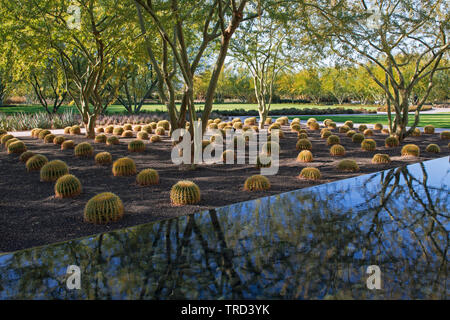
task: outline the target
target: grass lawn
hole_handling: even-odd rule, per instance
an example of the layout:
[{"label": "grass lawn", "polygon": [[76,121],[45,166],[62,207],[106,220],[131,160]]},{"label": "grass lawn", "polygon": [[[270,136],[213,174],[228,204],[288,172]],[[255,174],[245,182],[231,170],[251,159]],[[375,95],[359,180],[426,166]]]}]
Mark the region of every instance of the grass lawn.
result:
[{"label": "grass lawn", "polygon": [[[387,115],[350,115],[348,116],[314,116],[318,121],[322,121],[326,119],[331,119],[335,122],[344,122],[348,120],[352,121],[355,123],[368,124],[372,124],[379,123],[387,125],[388,124]],[[420,116],[419,127],[423,127],[424,126],[430,124],[438,128],[450,128],[450,114],[444,113],[446,114],[424,114]],[[414,115],[409,115],[409,120],[411,124],[414,120]],[[307,118],[299,116],[302,120]]]},{"label": "grass lawn", "polygon": [[[294,104],[285,103],[281,104],[274,104],[271,106],[271,110],[275,110],[289,108],[296,108],[300,109],[311,108],[326,109],[331,108],[360,109],[362,108],[370,110],[376,110],[378,106],[368,105],[325,105],[303,104]],[[39,105],[33,105],[31,106],[21,106],[0,108],[0,112],[7,113],[13,113],[24,112],[28,113],[45,112],[45,109]],[[241,109],[248,110],[257,110],[257,104],[215,104],[213,110],[224,111]],[[155,104],[153,105],[144,105],[142,110],[149,111],[166,111],[166,107],[161,104]],[[112,105],[108,108],[108,112],[113,113],[125,113],[125,108],[120,105]],[[76,111],[75,106],[62,106],[58,112],[62,112],[69,109]],[[203,104],[199,104],[197,105],[198,110],[203,108]]]}]

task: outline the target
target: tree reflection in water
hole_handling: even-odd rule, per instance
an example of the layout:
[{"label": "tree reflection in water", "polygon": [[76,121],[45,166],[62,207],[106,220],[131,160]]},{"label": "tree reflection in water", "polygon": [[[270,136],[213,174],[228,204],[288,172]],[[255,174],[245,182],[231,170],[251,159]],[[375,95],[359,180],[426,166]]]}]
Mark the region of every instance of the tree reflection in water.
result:
[{"label": "tree reflection in water", "polygon": [[[449,196],[450,179],[448,157],[409,166],[234,205],[189,216],[131,228],[84,239],[8,254],[0,257],[0,298],[25,299],[29,298],[98,299],[221,299],[263,298],[274,299],[341,299],[448,298]],[[80,266],[82,271],[82,290],[66,290],[66,267],[72,264]],[[382,289],[373,291],[366,288],[366,267],[377,264],[382,270]]]}]

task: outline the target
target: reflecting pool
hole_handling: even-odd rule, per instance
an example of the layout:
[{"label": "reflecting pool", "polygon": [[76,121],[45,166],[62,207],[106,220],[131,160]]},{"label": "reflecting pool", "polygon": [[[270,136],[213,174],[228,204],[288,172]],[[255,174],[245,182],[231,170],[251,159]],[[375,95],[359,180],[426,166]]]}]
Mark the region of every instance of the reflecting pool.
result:
[{"label": "reflecting pool", "polygon": [[[9,299],[263,299],[449,299],[449,210],[450,172],[449,157],[434,160],[237,204],[178,218],[139,226],[53,245],[20,251],[0,256],[0,299]],[[81,290],[69,290],[66,286],[68,265],[80,266],[81,272]],[[368,290],[367,285],[367,266],[375,265],[380,268],[381,289]]]}]

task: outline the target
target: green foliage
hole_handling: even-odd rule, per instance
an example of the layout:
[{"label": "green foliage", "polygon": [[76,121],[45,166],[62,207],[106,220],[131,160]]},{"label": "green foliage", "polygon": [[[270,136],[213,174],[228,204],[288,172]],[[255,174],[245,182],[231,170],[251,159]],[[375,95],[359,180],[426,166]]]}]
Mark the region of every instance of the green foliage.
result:
[{"label": "green foliage", "polygon": [[118,159],[114,162],[112,170],[114,176],[131,176],[136,174],[136,167],[135,162],[131,159],[127,157],[126,157]]},{"label": "green foliage", "polygon": [[19,158],[20,161],[26,163],[29,159],[35,155],[33,152],[29,151],[26,151],[22,153]]},{"label": "green foliage", "polygon": [[440,147],[436,144],[430,144],[426,147],[426,151],[432,153],[440,153]]},{"label": "green foliage", "polygon": [[68,140],[64,141],[61,145],[61,150],[65,150],[74,149],[75,146],[75,142],[72,140]]},{"label": "green foliage", "polygon": [[75,147],[74,152],[75,156],[80,157],[90,157],[93,155],[94,149],[91,144],[87,142],[84,142],[79,144]]},{"label": "green foliage", "polygon": [[300,179],[311,180],[318,180],[321,178],[321,174],[319,169],[312,167],[305,167],[307,168],[303,168],[300,173],[299,176]]},{"label": "green foliage", "polygon": [[327,139],[327,145],[330,146],[337,144],[340,144],[340,138],[338,136],[334,135],[330,135]]},{"label": "green foliage", "polygon": [[355,161],[351,159],[346,159],[341,161],[340,161],[337,166],[337,167],[339,171],[350,172],[357,172],[359,171],[359,167]]},{"label": "green foliage", "polygon": [[298,155],[296,161],[304,163],[313,162],[313,154],[308,150],[302,150]]},{"label": "green foliage", "polygon": [[248,178],[247,178],[244,184],[244,190],[247,191],[265,191],[270,189],[271,185],[269,180],[267,177],[260,175],[254,175]]},{"label": "green foliage", "polygon": [[27,160],[26,165],[27,171],[31,172],[32,171],[39,171],[44,165],[48,163],[48,158],[43,155],[38,154],[33,156]]},{"label": "green foliage", "polygon": [[299,150],[312,150],[312,146],[311,142],[307,139],[299,139],[296,144],[296,149]]},{"label": "green foliage", "polygon": [[154,185],[159,184],[159,175],[157,171],[153,169],[143,169],[137,176],[137,180],[136,178],[137,184],[138,184],[142,186]]},{"label": "green foliage", "polygon": [[369,151],[375,151],[377,146],[375,140],[371,139],[365,139],[361,142],[361,146],[362,150]]},{"label": "green foliage", "polygon": [[133,152],[144,152],[146,147],[144,142],[141,140],[132,140],[128,145],[128,151]]},{"label": "green foliage", "polygon": [[405,157],[411,156],[414,157],[419,157],[420,153],[420,150],[418,146],[414,144],[408,144],[404,146],[403,146],[401,151],[401,155]]},{"label": "green foliage", "polygon": [[385,146],[388,147],[395,147],[399,146],[400,143],[399,142],[398,138],[394,136],[390,136],[385,139]]},{"label": "green foliage", "polygon": [[365,139],[363,134],[357,133],[355,133],[352,137],[352,141],[355,143],[363,143],[361,142]]},{"label": "green foliage", "polygon": [[78,195],[82,192],[82,187],[81,183],[78,178],[77,179],[74,175],[68,174],[66,174],[57,179],[54,190],[55,192],[55,196],[58,198],[69,198],[74,197]]},{"label": "green foliage", "polygon": [[87,203],[84,210],[84,220],[87,222],[97,224],[104,224],[118,221],[123,218],[124,212],[124,207],[123,203],[120,198],[116,195],[110,192],[106,192],[97,195],[90,199]]},{"label": "green foliage", "polygon": [[387,164],[391,162],[391,160],[388,154],[375,154],[372,159],[372,163],[375,164]]},{"label": "green foliage", "polygon": [[184,180],[178,182],[171,188],[170,197],[172,205],[178,206],[191,205],[199,203],[201,199],[201,195],[199,187],[195,183],[191,181]]},{"label": "green foliage", "polygon": [[8,148],[8,154],[21,154],[26,151],[27,151],[26,145],[21,141],[16,141],[14,142],[9,144],[7,148]]},{"label": "green foliage", "polygon": [[[60,177],[69,173],[69,171],[68,167],[66,163],[60,160],[54,160],[47,163],[42,167],[40,171],[40,175],[41,181],[48,182],[54,182]],[[30,160],[33,159],[32,157]]]},{"label": "green foliage", "polygon": [[342,145],[338,144],[334,144],[330,149],[330,154],[333,156],[344,156],[346,152],[344,147]]},{"label": "green foliage", "polygon": [[108,152],[101,152],[97,154],[96,153],[95,160],[96,164],[101,165],[108,165],[112,163],[112,155]]}]

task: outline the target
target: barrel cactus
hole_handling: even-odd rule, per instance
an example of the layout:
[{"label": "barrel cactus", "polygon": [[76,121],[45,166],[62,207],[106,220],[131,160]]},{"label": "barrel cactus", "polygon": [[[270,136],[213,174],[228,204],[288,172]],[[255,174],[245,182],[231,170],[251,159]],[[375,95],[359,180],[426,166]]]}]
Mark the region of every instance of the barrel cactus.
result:
[{"label": "barrel cactus", "polygon": [[372,130],[370,129],[366,129],[365,131],[364,129],[364,133],[363,131],[364,136],[373,136],[374,134]]},{"label": "barrel cactus", "polygon": [[272,158],[269,156],[265,154],[261,154],[257,156],[256,163],[256,168],[266,168],[271,167],[272,163]]},{"label": "barrel cactus", "polygon": [[144,140],[148,140],[149,138],[149,134],[145,131],[141,131],[137,133],[137,139]]},{"label": "barrel cactus", "polygon": [[28,171],[39,171],[44,165],[48,163],[48,158],[43,155],[37,154],[28,159],[28,160],[26,163],[27,172]]},{"label": "barrel cactus", "polygon": [[375,151],[377,146],[375,140],[371,139],[365,139],[361,142],[361,146],[362,150],[369,151]]},{"label": "barrel cactus", "polygon": [[135,162],[131,159],[127,157],[126,157],[118,159],[114,162],[112,170],[114,176],[131,176],[136,174],[136,167]]},{"label": "barrel cactus", "polygon": [[308,150],[302,150],[298,155],[296,160],[299,162],[305,163],[312,162],[313,160],[313,154]]},{"label": "barrel cactus", "polygon": [[97,224],[104,224],[118,221],[123,218],[124,212],[124,207],[123,203],[120,198],[116,195],[109,192],[105,192],[97,195],[90,199],[87,203],[84,210],[84,218],[85,222]]},{"label": "barrel cactus", "polygon": [[352,137],[352,141],[356,143],[362,143],[362,142],[365,138],[363,137],[365,136],[360,133],[355,133]]},{"label": "barrel cactus", "polygon": [[153,169],[144,169],[138,174],[136,179],[137,183],[138,184],[142,186],[146,186],[159,184],[159,175],[157,171]]},{"label": "barrel cactus", "polygon": [[140,132],[142,130],[142,126],[140,125],[138,125],[134,127],[133,130],[135,132]]},{"label": "barrel cactus", "polygon": [[270,189],[271,185],[269,180],[267,177],[260,175],[254,175],[248,178],[247,178],[244,184],[244,190],[247,191],[265,191]]},{"label": "barrel cactus", "polygon": [[440,147],[436,144],[429,144],[426,148],[426,152],[435,153],[440,153]]},{"label": "barrel cactus", "polygon": [[383,125],[379,123],[376,123],[374,126],[374,130],[381,131],[383,129]]},{"label": "barrel cactus", "polygon": [[157,127],[161,127],[165,129],[165,130],[169,130],[170,128],[170,124],[168,120],[162,120],[157,123]]},{"label": "barrel cactus", "polygon": [[300,124],[294,123],[293,125],[292,123],[290,127],[292,132],[299,132],[297,131],[301,130],[301,128]]},{"label": "barrel cactus", "polygon": [[450,140],[450,131],[443,131],[442,133],[441,131],[440,138],[443,140]]},{"label": "barrel cactus", "polygon": [[93,154],[94,149],[93,148],[91,144],[87,142],[84,142],[79,144],[75,147],[74,152],[75,156],[80,157],[91,157]]},{"label": "barrel cactus", "polygon": [[68,140],[64,141],[61,145],[61,150],[67,150],[74,149],[75,145],[75,142],[71,140]]},{"label": "barrel cactus", "polygon": [[348,126],[350,129],[353,129],[354,125],[352,121],[345,121],[344,125]]},{"label": "barrel cactus", "polygon": [[321,178],[321,174],[319,169],[312,167],[307,167],[302,169],[298,177],[298,178],[308,180],[318,180]]},{"label": "barrel cactus", "polygon": [[334,135],[330,135],[327,139],[327,145],[330,146],[337,144],[340,144],[340,138],[338,136]]},{"label": "barrel cactus", "polygon": [[68,167],[66,163],[60,160],[54,160],[47,163],[42,167],[40,171],[40,175],[41,181],[48,182],[54,182],[60,177],[69,173],[69,171]]},{"label": "barrel cactus", "polygon": [[38,138],[42,140],[44,139],[46,135],[51,134],[51,131],[47,130],[43,130],[39,132]]},{"label": "barrel cactus", "polygon": [[235,152],[232,150],[225,150],[222,154],[222,161],[225,163],[234,163],[237,157]]},{"label": "barrel cactus", "polygon": [[94,140],[95,143],[106,143],[107,139],[107,136],[104,134],[100,134],[96,136]]},{"label": "barrel cactus", "polygon": [[104,133],[105,131],[106,130],[102,127],[97,127],[95,131],[97,133]]},{"label": "barrel cactus", "polygon": [[128,151],[131,152],[144,152],[146,147],[145,148],[145,143],[141,140],[132,140],[128,145]]},{"label": "barrel cactus", "polygon": [[330,154],[333,156],[344,156],[346,152],[345,148],[342,145],[338,144],[334,144],[330,149]]},{"label": "barrel cactus", "polygon": [[351,138],[357,133],[353,130],[349,130],[346,134],[347,137]]},{"label": "barrel cactus", "polygon": [[273,153],[279,154],[280,150],[280,148],[279,144],[275,142],[270,141],[262,145],[262,152],[268,155],[270,155]]},{"label": "barrel cactus", "polygon": [[323,125],[326,127],[327,127],[329,123],[333,122],[332,119],[326,119],[323,121]]},{"label": "barrel cactus", "polygon": [[297,139],[308,139],[308,135],[305,133],[301,133],[299,132],[297,137],[299,138]]},{"label": "barrel cactus", "polygon": [[339,128],[339,133],[347,133],[350,129],[351,128],[345,125],[344,125],[340,127]]},{"label": "barrel cactus", "polygon": [[156,135],[163,136],[166,134],[165,129],[162,127],[157,127],[157,129],[155,131]]},{"label": "barrel cactus", "polygon": [[4,144],[9,140],[14,139],[14,136],[11,134],[4,134],[0,140],[1,143]]},{"label": "barrel cactus", "polygon": [[411,135],[415,137],[421,136],[421,132],[419,128],[415,128],[412,132]]},{"label": "barrel cactus", "polygon": [[383,128],[381,131],[382,134],[388,134],[389,135],[390,134],[390,130],[387,128]]},{"label": "barrel cactus", "polygon": [[133,131],[129,130],[125,130],[122,134],[121,136],[125,138],[133,138]]},{"label": "barrel cactus", "polygon": [[427,134],[434,134],[435,130],[435,127],[432,125],[426,125],[424,128],[424,133]]},{"label": "barrel cactus", "polygon": [[299,150],[310,150],[312,149],[312,145],[310,141],[307,139],[299,139],[296,144],[296,149]]},{"label": "barrel cactus", "polygon": [[391,162],[391,160],[388,154],[375,154],[372,159],[372,163],[375,164],[387,164]]},{"label": "barrel cactus", "polygon": [[101,165],[108,165],[112,163],[112,155],[108,152],[101,152],[97,154],[96,153],[95,160],[96,164]]},{"label": "barrel cactus", "polygon": [[109,134],[113,133],[114,130],[114,126],[110,125],[106,127],[105,126],[104,132]]},{"label": "barrel cactus", "polygon": [[29,159],[35,155],[33,152],[29,151],[26,151],[24,152],[20,155],[19,160],[20,161],[24,163],[26,163]]},{"label": "barrel cactus", "polygon": [[106,145],[110,146],[113,145],[118,145],[120,143],[119,140],[116,136],[110,136],[112,137],[108,137],[106,141]]},{"label": "barrel cactus", "polygon": [[332,137],[332,132],[330,132],[327,128],[327,130],[322,132],[321,134],[321,138],[324,139],[328,139],[331,135]]},{"label": "barrel cactus", "polygon": [[70,134],[73,135],[79,135],[81,134],[81,130],[80,126],[76,125],[75,125],[71,127],[70,130]]},{"label": "barrel cactus", "polygon": [[420,150],[418,146],[414,144],[408,144],[404,146],[403,146],[401,151],[401,155],[404,157],[419,157],[420,153]]},{"label": "barrel cactus", "polygon": [[123,126],[123,130],[126,131],[131,131],[132,129],[132,124],[126,124]]},{"label": "barrel cactus", "polygon": [[8,149],[9,145],[13,143],[21,141],[17,138],[11,138],[13,139],[8,139],[5,143],[5,148]]},{"label": "barrel cactus", "polygon": [[113,130],[113,134],[117,136],[121,136],[123,134],[124,130],[122,127],[115,127]]},{"label": "barrel cactus", "polygon": [[385,139],[385,146],[388,147],[395,147],[399,146],[400,143],[399,142],[398,138],[394,136],[390,136]]},{"label": "barrel cactus", "polygon": [[176,206],[191,205],[199,203],[201,199],[201,195],[199,187],[193,182],[186,180],[177,182],[171,189],[170,194],[171,203]]},{"label": "barrel cactus", "polygon": [[53,142],[56,137],[54,134],[49,134],[45,136],[44,139],[44,143],[53,143]]},{"label": "barrel cactus", "polygon": [[144,132],[148,134],[152,134],[153,130],[152,131],[152,126],[150,125],[144,125],[142,128],[141,132]]},{"label": "barrel cactus", "polygon": [[311,122],[308,126],[310,130],[319,130],[320,128],[320,127],[319,123],[315,122]]},{"label": "barrel cactus", "polygon": [[8,154],[21,154],[26,151],[27,151],[27,148],[23,141],[16,141],[8,145]]},{"label": "barrel cactus", "polygon": [[65,127],[64,130],[64,134],[68,134],[66,135],[70,134],[71,127]]},{"label": "barrel cactus", "polygon": [[64,136],[58,135],[60,136],[56,136],[53,140],[53,143],[56,145],[62,145],[62,143],[66,140]]},{"label": "barrel cactus", "polygon": [[363,132],[367,129],[368,129],[367,125],[361,124],[360,126],[359,124],[358,131]]},{"label": "barrel cactus", "polygon": [[346,159],[341,161],[340,161],[337,166],[338,170],[345,172],[357,172],[359,171],[359,167],[355,160],[350,159]]},{"label": "barrel cactus", "polygon": [[329,122],[327,126],[329,129],[333,130],[337,128],[337,124],[334,122]]},{"label": "barrel cactus", "polygon": [[154,143],[159,142],[161,142],[162,141],[160,136],[158,135],[153,135],[152,137],[151,135],[150,142]]},{"label": "barrel cactus", "polygon": [[58,198],[69,198],[77,196],[81,193],[82,189],[82,187],[81,183],[78,178],[77,179],[74,175],[68,174],[67,174],[58,178],[56,182],[54,190],[55,192],[55,196]]}]

